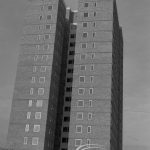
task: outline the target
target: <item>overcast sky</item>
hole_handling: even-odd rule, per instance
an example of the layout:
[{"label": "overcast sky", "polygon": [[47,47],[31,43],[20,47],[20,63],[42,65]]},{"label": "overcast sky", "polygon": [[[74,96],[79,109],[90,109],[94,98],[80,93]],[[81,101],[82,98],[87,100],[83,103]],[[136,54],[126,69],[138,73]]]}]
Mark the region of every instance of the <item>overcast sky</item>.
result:
[{"label": "overcast sky", "polygon": [[[150,0],[117,0],[120,24],[123,28],[124,42],[124,150],[150,150],[150,79],[149,81],[150,73],[150,11]],[[7,130],[8,128],[9,116],[12,98],[16,72],[17,66],[17,61],[19,49],[19,41],[22,31],[24,9],[27,0],[0,0],[0,145],[4,145],[6,141]],[[70,6],[73,9],[77,9],[77,0],[66,0],[66,4]]]}]

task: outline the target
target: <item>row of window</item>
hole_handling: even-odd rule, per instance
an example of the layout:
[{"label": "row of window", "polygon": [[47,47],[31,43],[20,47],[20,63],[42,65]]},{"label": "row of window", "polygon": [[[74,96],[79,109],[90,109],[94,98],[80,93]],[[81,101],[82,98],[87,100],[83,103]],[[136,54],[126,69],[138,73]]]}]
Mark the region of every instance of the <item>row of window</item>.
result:
[{"label": "row of window", "polygon": [[[88,27],[88,22],[83,22],[82,25],[84,28]],[[92,26],[95,27],[96,27],[96,22],[92,22]]]},{"label": "row of window", "polygon": [[[84,12],[83,15],[85,18],[89,17],[89,13],[88,12]],[[93,16],[96,17],[97,13],[98,12],[93,12]]]},{"label": "row of window", "polygon": [[[89,7],[89,3],[85,2],[87,3],[84,3],[84,7]],[[91,3],[94,4],[92,5],[96,7],[97,5],[97,3],[96,2]]]},{"label": "row of window", "polygon": [[38,60],[43,61],[48,61],[48,60],[50,57],[50,55],[35,55],[34,57],[34,61],[40,61]]},{"label": "row of window", "polygon": [[[83,49],[88,48],[87,45],[88,43],[81,43],[80,49],[81,48]],[[77,43],[73,42],[70,42],[70,47],[75,47],[75,44]],[[91,43],[88,45],[92,46],[91,45],[93,46],[89,48],[96,48],[95,44],[96,45],[95,43]]]},{"label": "row of window", "polygon": [[[82,133],[83,127],[82,125],[76,125],[76,133]],[[88,126],[87,129],[87,133],[91,133],[91,131],[92,127],[90,126]]]},{"label": "row of window", "polygon": [[[43,100],[36,100],[36,107],[42,107],[43,105]],[[29,100],[28,105],[28,107],[32,107],[33,105],[33,100]]]},{"label": "row of window", "polygon": [[[35,119],[41,119],[41,112],[35,112]],[[31,117],[31,112],[27,112],[27,119],[30,119]]]},{"label": "row of window", "polygon": [[[39,138],[37,137],[32,137],[32,145],[38,145],[39,141]],[[23,141],[24,145],[26,145],[28,144],[28,137],[24,137],[24,143]]]},{"label": "row of window", "polygon": [[[44,88],[38,88],[38,95],[44,95]],[[34,88],[30,88],[30,95],[33,95],[34,93]]]},{"label": "row of window", "polygon": [[[83,112],[77,112],[76,116],[76,120],[83,120]],[[93,116],[92,113],[88,113],[88,120],[91,120]]]},{"label": "row of window", "polygon": [[[52,14],[51,16],[50,14],[46,16],[46,18],[47,20],[51,20],[52,18]],[[41,16],[40,14],[39,19],[42,20],[43,18],[42,14]]]},{"label": "row of window", "polygon": [[[40,66],[40,72],[45,72],[50,69],[50,66]],[[37,70],[39,66],[33,66],[33,71],[34,73],[38,71]]]},{"label": "row of window", "polygon": [[52,7],[54,6],[50,5],[47,6],[41,5],[41,11],[45,10],[46,7],[46,10],[50,11],[54,8]]},{"label": "row of window", "polygon": [[[78,95],[84,95],[85,91],[85,88],[79,88],[78,91]],[[88,90],[90,95],[93,94],[94,90],[93,88],[89,88],[89,90]],[[67,89],[66,90],[67,92]]]},{"label": "row of window", "polygon": [[[34,125],[33,130],[33,132],[40,132],[40,125]],[[29,132],[30,126],[29,124],[26,124],[25,128],[25,132]]]},{"label": "row of window", "polygon": [[[38,82],[42,84],[45,83],[45,77],[39,77],[38,80]],[[36,77],[32,77],[31,82],[32,83],[36,83]]]}]

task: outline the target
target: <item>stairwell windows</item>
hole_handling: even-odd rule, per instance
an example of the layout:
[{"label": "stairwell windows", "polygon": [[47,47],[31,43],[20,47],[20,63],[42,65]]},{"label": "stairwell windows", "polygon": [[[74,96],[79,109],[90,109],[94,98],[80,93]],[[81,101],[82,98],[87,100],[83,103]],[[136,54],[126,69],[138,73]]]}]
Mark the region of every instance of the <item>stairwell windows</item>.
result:
[{"label": "stairwell windows", "polygon": [[82,133],[82,125],[77,125],[76,128],[76,133]]},{"label": "stairwell windows", "polygon": [[84,95],[85,89],[86,88],[79,88],[78,91],[79,96],[80,95]]},{"label": "stairwell windows", "polygon": [[88,34],[87,32],[84,32],[82,35],[83,38],[87,38]]},{"label": "stairwell windows", "polygon": [[82,139],[75,139],[75,146],[80,146],[82,143]]}]

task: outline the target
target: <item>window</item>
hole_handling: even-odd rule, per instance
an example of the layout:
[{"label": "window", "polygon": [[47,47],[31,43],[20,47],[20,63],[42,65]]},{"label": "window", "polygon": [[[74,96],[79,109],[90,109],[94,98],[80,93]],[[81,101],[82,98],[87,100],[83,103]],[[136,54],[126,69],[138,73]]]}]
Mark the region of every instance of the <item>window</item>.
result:
[{"label": "window", "polygon": [[70,47],[75,47],[75,42],[70,42]]},{"label": "window", "polygon": [[24,145],[27,145],[28,137],[24,137],[24,143],[23,141]]},{"label": "window", "polygon": [[67,107],[67,106],[63,109],[67,112],[70,112],[70,107]]},{"label": "window", "polygon": [[36,112],[35,115],[35,119],[41,119],[41,112]]},{"label": "window", "polygon": [[31,83],[35,83],[35,77],[32,77],[31,82]]},{"label": "window", "polygon": [[73,78],[67,78],[67,82],[71,82],[72,84]]},{"label": "window", "polygon": [[32,100],[29,100],[28,106],[31,107],[32,107]]},{"label": "window", "polygon": [[84,7],[88,7],[88,3],[84,3]]},{"label": "window", "polygon": [[75,146],[80,146],[82,143],[82,139],[75,139]]},{"label": "window", "polygon": [[69,122],[70,121],[70,117],[64,117],[64,122]]},{"label": "window", "polygon": [[48,34],[45,35],[45,40],[46,40],[50,39],[50,35]]},{"label": "window", "polygon": [[46,25],[46,29],[51,29],[51,25]]},{"label": "window", "polygon": [[87,144],[91,144],[91,140],[89,139],[87,139]]},{"label": "window", "polygon": [[41,66],[40,71],[42,72],[46,72],[46,66]]},{"label": "window", "polygon": [[37,61],[39,57],[40,56],[36,55],[34,57],[34,61]]},{"label": "window", "polygon": [[97,32],[93,32],[93,37],[95,37],[96,33]]},{"label": "window", "polygon": [[76,116],[76,120],[83,120],[83,113],[81,112],[77,112]]},{"label": "window", "polygon": [[91,100],[89,100],[89,107],[90,107],[94,106],[92,105],[93,101]]},{"label": "window", "polygon": [[84,32],[82,36],[84,37],[82,38],[86,38],[88,35],[88,33]]},{"label": "window", "polygon": [[49,48],[49,44],[44,44],[43,49],[44,50],[48,50]]},{"label": "window", "polygon": [[87,27],[87,22],[83,22],[83,27]]},{"label": "window", "polygon": [[40,16],[39,19],[42,20],[42,16]]},{"label": "window", "polygon": [[68,92],[72,92],[72,87],[66,87],[66,91]]},{"label": "window", "polygon": [[82,43],[81,46],[81,48],[87,48],[87,43]]},{"label": "window", "polygon": [[77,107],[84,107],[84,100],[78,100],[77,103]]},{"label": "window", "polygon": [[43,100],[37,100],[36,105],[36,107],[42,107],[43,103]]},{"label": "window", "polygon": [[63,132],[69,132],[69,127],[63,127]]},{"label": "window", "polygon": [[93,23],[93,27],[96,27],[96,23],[94,21]]},{"label": "window", "polygon": [[95,53],[91,53],[91,59],[94,59],[95,57]]},{"label": "window", "polygon": [[40,77],[39,79],[39,83],[45,83],[45,77]]},{"label": "window", "polygon": [[26,124],[25,128],[25,132],[29,132],[29,124]]},{"label": "window", "polygon": [[92,113],[88,113],[88,120],[91,120],[92,118]]},{"label": "window", "polygon": [[84,17],[88,17],[89,14],[88,13],[84,13]]},{"label": "window", "polygon": [[67,97],[66,96],[65,101],[70,102],[71,101],[71,97]]},{"label": "window", "polygon": [[94,76],[90,76],[90,82],[93,83],[94,81]]},{"label": "window", "polygon": [[79,88],[78,90],[78,94],[81,95],[83,95],[85,91],[85,89],[83,88]]},{"label": "window", "polygon": [[70,60],[69,59],[68,64],[74,64],[74,60]]},{"label": "window", "polygon": [[95,70],[94,69],[94,65],[91,65],[90,68],[91,71]]},{"label": "window", "polygon": [[32,140],[32,145],[38,145],[39,138],[37,137],[33,137]]},{"label": "window", "polygon": [[94,16],[96,16],[96,12],[94,12]]},{"label": "window", "polygon": [[75,51],[69,51],[69,55],[74,55],[75,53]]},{"label": "window", "polygon": [[92,48],[95,48],[95,43],[93,43],[92,46]]},{"label": "window", "polygon": [[70,37],[71,38],[73,39],[76,38],[76,34],[71,34]]},{"label": "window", "polygon": [[49,5],[48,8],[49,11],[53,10],[52,9],[52,5]]},{"label": "window", "polygon": [[34,89],[32,88],[30,88],[30,95],[34,95],[33,94]]},{"label": "window", "polygon": [[96,1],[94,4],[95,8],[97,5]]},{"label": "window", "polygon": [[36,49],[39,50],[40,49],[40,45],[36,45]]},{"label": "window", "polygon": [[40,125],[34,125],[33,132],[39,132],[40,130]]},{"label": "window", "polygon": [[47,20],[51,20],[51,15],[47,15]]},{"label": "window", "polygon": [[68,138],[62,138],[62,143],[68,143]]},{"label": "window", "polygon": [[84,59],[82,60],[86,59],[86,54],[81,54],[80,58],[81,60]]},{"label": "window", "polygon": [[44,88],[38,88],[38,95],[44,95]]},{"label": "window", "polygon": [[88,126],[87,129],[87,133],[91,133],[91,126]]},{"label": "window", "polygon": [[27,119],[30,119],[31,115],[31,112],[27,112]]},{"label": "window", "polygon": [[93,88],[90,88],[89,90],[89,94],[93,94]]},{"label": "window", "polygon": [[86,70],[86,66],[85,65],[81,65],[80,68],[81,72],[82,71]]},{"label": "window", "polygon": [[82,133],[82,125],[77,125],[76,128],[76,133]]},{"label": "window", "polygon": [[84,83],[85,81],[85,76],[80,76],[79,78],[79,82]]}]

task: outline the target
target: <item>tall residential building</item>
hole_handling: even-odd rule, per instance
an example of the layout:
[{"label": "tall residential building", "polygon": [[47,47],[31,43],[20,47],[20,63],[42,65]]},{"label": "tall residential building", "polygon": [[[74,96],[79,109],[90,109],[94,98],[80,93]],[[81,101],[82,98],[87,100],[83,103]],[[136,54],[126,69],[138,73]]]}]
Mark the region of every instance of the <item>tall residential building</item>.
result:
[{"label": "tall residential building", "polygon": [[96,144],[103,147],[106,150],[122,150],[123,96],[123,43],[122,30],[119,24],[116,4],[116,0],[79,0],[78,7],[78,11],[73,11],[69,8],[67,8],[63,0],[28,0],[27,12],[25,18],[23,32],[20,47],[20,52],[15,85],[10,118],[10,123],[8,133],[8,147],[14,150],[76,150],[79,146],[84,145]]}]

